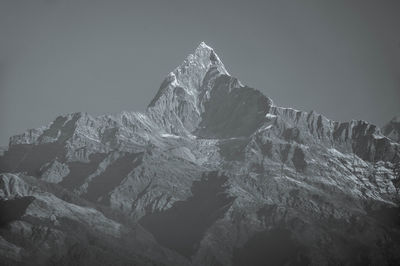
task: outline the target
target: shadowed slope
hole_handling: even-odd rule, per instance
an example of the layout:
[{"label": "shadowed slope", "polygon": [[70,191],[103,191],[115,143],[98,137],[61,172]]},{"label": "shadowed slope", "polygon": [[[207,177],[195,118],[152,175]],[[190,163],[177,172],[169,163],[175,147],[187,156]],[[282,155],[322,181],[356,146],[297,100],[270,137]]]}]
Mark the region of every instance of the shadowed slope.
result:
[{"label": "shadowed slope", "polygon": [[119,158],[114,162],[106,168],[106,170],[101,174],[97,176],[89,183],[89,187],[87,192],[84,196],[87,200],[96,201],[99,197],[104,196],[113,189],[118,186],[123,179],[136,167],[141,163],[143,153],[138,153],[136,154],[128,154],[124,156]]},{"label": "shadowed slope", "polygon": [[292,238],[292,234],[289,230],[281,228],[277,228],[270,231],[259,232],[247,241],[242,248],[235,249],[234,253],[233,262],[233,266],[243,266],[247,265],[258,266],[263,266],[267,265],[276,266],[290,265],[295,266],[305,266],[311,264],[308,258],[301,253],[304,252],[304,248]]},{"label": "shadowed slope", "polygon": [[265,116],[269,111],[272,101],[257,90],[247,87],[240,86],[238,80],[227,75],[222,75],[215,79],[214,85],[211,90],[209,99],[204,104],[204,112],[201,117],[201,121],[198,128],[195,132],[196,135],[207,138],[223,138],[249,136],[251,134],[265,122]]},{"label": "shadowed slope", "polygon": [[195,253],[202,238],[205,232],[216,220],[220,219],[231,205],[234,199],[226,193],[224,184],[227,180],[227,176],[219,176],[217,172],[212,172],[203,177],[201,181],[194,181],[192,188],[193,196],[185,201],[176,202],[173,207],[165,211],[148,214],[141,219],[140,223],[155,236],[156,240],[162,245],[174,250],[189,258]]},{"label": "shadowed slope", "polygon": [[27,197],[13,198],[15,199],[6,200],[0,199],[0,226],[3,226],[12,221],[17,220],[23,216],[27,208],[32,202],[35,198],[31,196],[25,196]]},{"label": "shadowed slope", "polygon": [[82,185],[85,179],[97,169],[100,163],[106,156],[106,154],[93,154],[89,156],[90,162],[73,162],[67,163],[70,171],[68,175],[59,183],[66,188],[72,190]]}]

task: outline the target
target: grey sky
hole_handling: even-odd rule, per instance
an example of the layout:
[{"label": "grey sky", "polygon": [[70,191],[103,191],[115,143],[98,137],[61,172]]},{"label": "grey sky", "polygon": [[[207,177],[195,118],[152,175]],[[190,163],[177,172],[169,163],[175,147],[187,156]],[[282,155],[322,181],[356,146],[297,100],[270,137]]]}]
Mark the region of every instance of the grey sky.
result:
[{"label": "grey sky", "polygon": [[39,1],[1,0],[0,8],[0,145],[6,145],[9,136],[47,124],[60,114],[79,111],[85,111],[92,114],[115,113],[124,110],[143,111],[157,91],[164,76],[178,65],[202,40],[214,48],[229,72],[240,79],[243,83],[261,90],[277,104],[307,111],[314,110],[336,120],[363,119],[381,125],[400,112],[400,1],[320,1],[214,1],[170,1],[133,1],[45,0]]}]

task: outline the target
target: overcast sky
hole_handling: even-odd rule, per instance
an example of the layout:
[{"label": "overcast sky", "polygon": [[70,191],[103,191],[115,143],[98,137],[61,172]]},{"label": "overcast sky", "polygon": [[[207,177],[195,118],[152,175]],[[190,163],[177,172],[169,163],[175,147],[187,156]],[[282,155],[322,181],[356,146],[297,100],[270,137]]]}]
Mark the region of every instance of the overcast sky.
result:
[{"label": "overcast sky", "polygon": [[249,86],[259,89],[274,100],[275,104],[308,111],[314,110],[336,120],[362,119],[381,125],[400,112],[400,0],[326,1],[248,1],[185,0],[135,1],[44,0],[38,1],[0,0],[0,145],[6,145],[10,136],[51,122],[57,115],[71,112],[84,111],[94,115],[129,110],[143,111],[156,93],[163,78],[203,41],[214,48],[230,73]]}]

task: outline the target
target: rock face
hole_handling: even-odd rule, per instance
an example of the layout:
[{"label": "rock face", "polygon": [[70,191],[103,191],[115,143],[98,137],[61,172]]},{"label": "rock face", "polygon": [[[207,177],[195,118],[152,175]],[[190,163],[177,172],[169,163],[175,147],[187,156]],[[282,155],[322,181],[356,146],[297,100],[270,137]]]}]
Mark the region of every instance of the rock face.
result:
[{"label": "rock face", "polygon": [[0,235],[0,261],[6,264],[125,265],[345,265],[398,265],[400,261],[400,231],[398,195],[394,186],[393,165],[400,161],[400,147],[395,119],[382,130],[366,121],[336,122],[314,112],[306,112],[275,106],[272,100],[257,90],[247,87],[230,75],[214,50],[202,42],[194,53],[166,77],[156,95],[144,113],[130,112],[94,117],[85,113],[76,113],[58,117],[49,125],[10,138],[9,148],[0,156],[0,208],[2,212]]}]

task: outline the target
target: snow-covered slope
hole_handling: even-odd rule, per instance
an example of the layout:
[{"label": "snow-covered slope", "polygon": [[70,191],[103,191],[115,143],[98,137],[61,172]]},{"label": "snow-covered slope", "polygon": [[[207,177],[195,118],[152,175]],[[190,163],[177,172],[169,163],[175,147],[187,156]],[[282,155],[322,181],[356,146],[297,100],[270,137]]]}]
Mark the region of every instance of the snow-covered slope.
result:
[{"label": "snow-covered slope", "polygon": [[[65,262],[76,253],[80,254],[74,263],[84,265],[97,263],[96,256],[106,256],[96,244],[82,252],[81,248],[74,249],[74,241],[89,241],[93,238],[102,239],[101,246],[122,258],[120,263],[188,265],[392,265],[400,262],[398,210],[398,195],[393,184],[393,164],[400,160],[400,145],[392,135],[365,121],[336,122],[314,112],[306,112],[275,106],[272,100],[257,90],[243,85],[237,78],[231,76],[214,50],[203,43],[164,79],[156,95],[144,113],[131,112],[93,117],[82,112],[58,117],[49,125],[10,138],[9,148],[0,158],[1,179],[0,196],[6,206],[20,206],[17,214],[8,215],[0,232],[1,257],[8,263],[39,259],[42,263]],[[44,236],[39,246],[47,255],[37,255],[36,242],[25,241],[20,232],[22,227],[39,226],[58,233],[57,242],[70,233],[72,224],[91,234],[83,240],[76,236],[61,248]],[[129,240],[120,232],[129,232]]]}]

